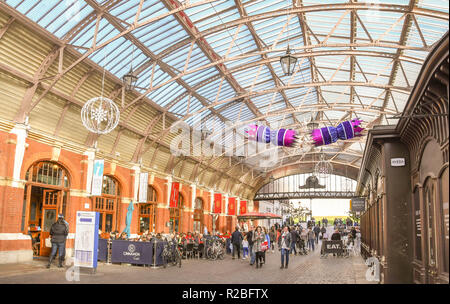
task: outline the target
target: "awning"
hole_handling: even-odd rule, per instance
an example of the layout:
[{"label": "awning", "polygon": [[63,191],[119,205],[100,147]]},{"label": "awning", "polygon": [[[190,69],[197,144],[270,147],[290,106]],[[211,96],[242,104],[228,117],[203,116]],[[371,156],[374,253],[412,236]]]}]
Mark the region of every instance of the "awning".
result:
[{"label": "awning", "polygon": [[242,214],[236,217],[240,220],[243,219],[257,220],[258,219],[282,219],[282,217],[278,215],[271,213],[250,212],[249,212],[248,213]]}]

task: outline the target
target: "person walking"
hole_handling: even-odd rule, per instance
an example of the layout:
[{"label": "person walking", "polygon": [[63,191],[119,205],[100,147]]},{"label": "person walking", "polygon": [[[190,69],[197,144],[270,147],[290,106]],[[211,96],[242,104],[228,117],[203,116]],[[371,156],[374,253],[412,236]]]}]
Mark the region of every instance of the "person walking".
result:
[{"label": "person walking", "polygon": [[[285,269],[289,268],[288,267],[289,261],[289,253],[291,246],[291,235],[289,231],[287,226],[283,227],[283,231],[278,240],[278,247],[281,252],[281,265],[280,269],[286,268]],[[283,262],[286,261],[285,263]]]},{"label": "person walking", "polygon": [[315,243],[318,244],[319,239],[320,229],[319,225],[317,225],[314,227],[315,239]]},{"label": "person walking", "polygon": [[315,241],[315,234],[312,228],[309,228],[307,233],[308,241],[309,250],[312,251],[316,250],[315,249],[314,245]]},{"label": "person walking", "polygon": [[269,235],[270,242],[272,253],[274,252],[275,243],[276,235],[275,229],[273,225],[269,233]]},{"label": "person walking", "polygon": [[247,233],[247,238],[249,245],[250,261],[250,265],[253,265],[255,262],[255,253],[253,249],[254,242],[253,237],[254,232],[253,231],[253,226],[251,226],[250,225],[249,230]]},{"label": "person walking", "polygon": [[243,250],[243,259],[246,259],[249,254],[249,244],[247,238],[247,236],[244,236],[244,238],[242,242]]},{"label": "person walking", "polygon": [[236,226],[235,230],[232,235],[231,238],[231,242],[233,247],[232,254],[232,259],[235,259],[235,253],[237,253],[237,256],[239,260],[240,258],[240,249],[243,238],[241,233],[239,230],[239,226]]},{"label": "person walking", "polygon": [[320,230],[322,237],[323,240],[323,235],[327,232],[327,228],[326,230],[325,226],[322,226],[321,230]]},{"label": "person walking", "polygon": [[297,232],[294,228],[295,227],[291,227],[291,232],[290,230],[291,238],[291,251],[289,251],[294,253],[294,255],[297,255],[296,245],[297,241],[297,239],[299,236]]},{"label": "person walking", "polygon": [[253,250],[255,251],[256,259],[256,268],[258,268],[262,267],[263,261],[263,250],[262,246],[266,239],[265,235],[260,226],[258,226],[255,231],[253,237]]},{"label": "person walking", "polygon": [[50,230],[50,234],[52,246],[51,252],[47,268],[50,268],[52,261],[56,256],[58,250],[59,253],[59,262],[58,266],[59,268],[63,267],[62,263],[64,259],[65,249],[65,245],[67,236],[69,232],[68,227],[65,222],[63,214],[58,214],[58,220],[54,223],[53,223]]}]

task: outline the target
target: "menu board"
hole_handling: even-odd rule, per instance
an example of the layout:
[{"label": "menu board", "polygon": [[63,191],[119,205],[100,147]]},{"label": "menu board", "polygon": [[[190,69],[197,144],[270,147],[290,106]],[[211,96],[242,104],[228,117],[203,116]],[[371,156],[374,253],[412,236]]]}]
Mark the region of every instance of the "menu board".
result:
[{"label": "menu board", "polygon": [[365,199],[363,198],[353,198],[355,199],[351,199],[351,211],[355,211],[362,212],[365,210]]}]

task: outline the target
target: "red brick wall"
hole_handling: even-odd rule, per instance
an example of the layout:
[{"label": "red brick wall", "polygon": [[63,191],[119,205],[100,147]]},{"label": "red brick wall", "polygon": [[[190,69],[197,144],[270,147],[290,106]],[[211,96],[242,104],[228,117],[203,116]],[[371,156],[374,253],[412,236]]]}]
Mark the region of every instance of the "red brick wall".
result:
[{"label": "red brick wall", "polygon": [[[11,187],[7,181],[0,184],[0,233],[21,233],[21,226],[24,189]],[[77,192],[83,192],[86,184],[87,176],[87,156],[61,149],[58,162],[67,171],[70,183],[70,190]],[[11,180],[13,175],[16,135],[0,131],[0,178],[4,180]],[[159,208],[155,208],[156,216],[156,232],[168,233],[169,229],[166,224],[169,220],[169,210],[166,208],[169,194],[167,180],[155,176],[152,185],[156,191]],[[22,164],[20,178],[25,181],[25,175],[31,165],[37,162],[51,160],[53,147],[30,139],[26,139],[27,146]],[[120,166],[116,164],[115,170],[110,162],[105,161],[104,175],[112,175],[120,183],[121,197],[133,200],[134,178],[134,171]],[[70,233],[75,233],[76,210],[92,210],[93,202],[91,198],[73,195],[69,195],[66,213],[66,218],[70,226]],[[192,189],[190,185],[182,183],[181,193],[184,197],[185,203],[185,209],[182,213],[182,232],[193,231],[193,212],[187,210],[192,208]],[[26,240],[0,241],[0,251],[11,250],[31,249],[31,242]],[[210,191],[196,189],[196,197],[202,198],[204,211],[210,212]],[[125,227],[125,221],[128,205],[127,203],[119,203],[118,227],[121,232]],[[131,234],[138,233],[139,225],[139,207],[135,205],[131,227]],[[230,230],[226,216],[220,216],[218,229],[222,232]],[[212,232],[212,219],[210,214],[203,214],[203,224]],[[223,196],[222,203],[222,213],[225,213],[226,203]],[[69,240],[67,244],[68,249],[73,246],[73,240]],[[89,209],[85,208],[85,203],[89,203]],[[237,219],[233,218],[233,228]]]}]

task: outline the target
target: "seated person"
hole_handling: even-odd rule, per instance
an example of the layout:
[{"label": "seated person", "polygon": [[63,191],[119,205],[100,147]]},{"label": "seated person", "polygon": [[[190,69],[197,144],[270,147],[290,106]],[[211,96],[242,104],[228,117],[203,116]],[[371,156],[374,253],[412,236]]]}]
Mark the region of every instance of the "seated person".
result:
[{"label": "seated person", "polygon": [[123,232],[119,235],[121,236],[117,239],[122,240],[128,240],[128,236],[126,232]]}]

